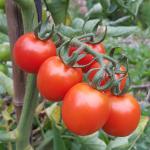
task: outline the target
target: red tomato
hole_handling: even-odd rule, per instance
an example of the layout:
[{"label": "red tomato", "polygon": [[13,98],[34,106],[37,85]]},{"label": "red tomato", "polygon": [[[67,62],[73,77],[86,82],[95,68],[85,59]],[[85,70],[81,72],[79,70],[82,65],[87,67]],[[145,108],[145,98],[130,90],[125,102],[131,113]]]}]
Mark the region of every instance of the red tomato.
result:
[{"label": "red tomato", "polygon": [[[99,53],[104,54],[106,53],[104,46],[102,43],[98,44],[90,44],[86,43],[87,45],[93,49],[93,51],[95,51]],[[86,56],[79,61],[78,64],[81,65],[85,65],[90,63],[94,57],[95,56],[93,56],[90,54],[86,54]],[[70,55],[78,48],[75,47],[70,47]],[[83,69],[84,72],[87,72],[89,69],[91,65],[88,66],[84,68]],[[83,54],[86,52],[82,52]],[[93,64],[95,61],[92,63]]]},{"label": "red tomato", "polygon": [[43,41],[39,40],[34,34],[34,33],[30,32],[32,33],[27,33],[21,36],[17,41],[14,46],[13,53],[13,57],[16,64],[23,70],[30,73],[37,73],[41,64],[48,58],[56,55],[56,49],[55,45],[51,39],[50,39]]},{"label": "red tomato", "polygon": [[75,69],[70,67],[66,65],[61,61],[59,57],[55,56],[46,60],[41,66],[38,73],[37,78],[37,86],[42,96],[49,100],[54,101],[58,101],[62,100],[62,99],[68,90],[77,83],[82,81],[82,70],[80,69]]},{"label": "red tomato", "polygon": [[107,121],[109,114],[110,107],[109,102],[106,96],[102,93],[94,89],[87,84],[85,83],[78,83],[78,84],[74,86],[68,91],[63,100],[62,109],[62,117],[65,124],[70,131],[78,135],[88,135],[93,133],[102,128],[106,121]]},{"label": "red tomato", "polygon": [[127,136],[133,132],[136,128],[138,125],[140,118],[141,113],[139,104],[133,96],[129,94],[126,94],[122,96],[117,96],[109,95],[110,99],[111,107],[111,112],[109,118],[103,128],[105,132],[113,136]]},{"label": "red tomato", "polygon": [[[126,84],[126,79],[128,78],[124,77],[121,82],[119,86],[120,90],[123,90]],[[106,73],[104,77],[105,78],[101,81],[100,85],[103,86],[104,86],[109,79],[108,75]],[[93,64],[92,64],[90,68],[91,69],[96,68],[100,68],[100,64],[97,62]],[[94,76],[97,72],[99,70],[94,70],[94,72],[93,70],[89,76],[89,79],[92,80]],[[120,79],[122,76],[122,74],[115,74],[115,78],[118,79]],[[125,71],[125,67],[123,66],[121,66],[120,69],[121,71]],[[109,62],[107,60],[103,60],[105,61],[103,62],[107,64]]]}]

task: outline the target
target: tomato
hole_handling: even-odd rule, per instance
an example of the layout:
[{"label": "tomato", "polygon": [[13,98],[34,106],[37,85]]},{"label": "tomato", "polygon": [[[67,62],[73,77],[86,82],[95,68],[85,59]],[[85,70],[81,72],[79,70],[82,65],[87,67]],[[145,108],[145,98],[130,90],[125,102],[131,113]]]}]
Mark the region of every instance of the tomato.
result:
[{"label": "tomato", "polygon": [[23,70],[30,73],[37,73],[41,64],[48,58],[56,55],[56,49],[55,45],[51,39],[46,40],[42,41],[37,38],[34,34],[34,33],[30,32],[32,33],[27,33],[21,36],[17,41],[14,46],[13,52],[13,56],[14,60],[19,67]]},{"label": "tomato", "polygon": [[0,64],[0,72],[2,72],[7,75],[8,73],[8,69],[6,65],[4,64]]},{"label": "tomato", "polygon": [[65,124],[70,131],[78,135],[80,135],[82,136],[91,134],[103,127],[103,126],[106,122],[108,118],[110,110],[110,107],[109,102],[107,98],[104,94],[89,86],[88,84],[84,83],[78,83],[69,90],[65,96],[63,100],[62,109],[62,117]]},{"label": "tomato", "polygon": [[0,61],[6,61],[10,60],[11,55],[10,52],[9,44],[5,43],[4,44],[0,44]]},{"label": "tomato", "polygon": [[37,80],[37,86],[42,96],[49,100],[54,101],[58,101],[62,100],[62,99],[68,90],[77,83],[82,81],[82,70],[78,68],[79,69],[75,69],[70,67],[66,65],[61,61],[59,57],[55,56],[46,60],[41,66],[38,73]]},{"label": "tomato", "polygon": [[127,136],[133,132],[136,128],[138,125],[140,118],[141,113],[139,104],[133,96],[129,94],[126,94],[122,96],[117,96],[109,95],[110,99],[111,107],[111,112],[109,117],[107,121],[104,126],[104,131],[110,135],[115,136]]},{"label": "tomato", "polygon": [[[123,90],[126,84],[127,77],[124,77],[120,83],[119,87],[121,91],[122,90]],[[104,78],[101,82],[100,85],[103,86],[104,86],[109,79],[108,75],[106,74],[105,73]],[[89,67],[91,68],[89,69],[100,68],[100,64],[97,62],[93,64]],[[97,72],[99,70],[94,70],[94,72],[93,70],[89,76],[89,79],[92,80],[94,76]],[[115,74],[116,81],[117,80],[119,79],[124,75],[120,74]],[[120,69],[120,71],[125,71],[125,67],[123,66],[121,66]],[[103,63],[108,64],[108,61],[106,60],[103,61],[105,62]]]},{"label": "tomato", "polygon": [[[90,44],[86,43],[87,45],[93,49],[93,51],[95,51],[99,53],[104,54],[106,53],[104,46],[102,43],[98,44]],[[92,59],[95,57],[90,54],[86,54],[86,56],[79,61],[78,60],[78,64],[83,65],[89,64],[92,60]],[[70,55],[78,48],[75,47],[70,47]],[[88,66],[84,68],[83,69],[84,72],[87,72],[89,69],[91,65]],[[85,52],[81,52],[84,54],[85,54]],[[93,64],[95,61],[92,63]]]}]

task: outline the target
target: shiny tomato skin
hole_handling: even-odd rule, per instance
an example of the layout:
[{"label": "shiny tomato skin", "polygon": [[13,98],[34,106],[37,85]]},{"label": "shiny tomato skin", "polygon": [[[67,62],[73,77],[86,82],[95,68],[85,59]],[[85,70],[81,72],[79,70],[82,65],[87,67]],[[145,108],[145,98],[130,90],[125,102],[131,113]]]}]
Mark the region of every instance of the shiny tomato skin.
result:
[{"label": "shiny tomato skin", "polygon": [[109,95],[111,106],[111,110],[110,115],[108,119],[103,128],[104,131],[110,135],[115,136],[121,136],[119,137],[127,136],[133,132],[137,127],[140,120],[141,110],[140,112],[140,107],[137,101],[133,96],[129,94],[126,94],[122,96],[117,96]]},{"label": "shiny tomato skin", "polygon": [[[87,45],[93,49],[93,51],[95,51],[99,53],[104,54],[106,53],[106,51],[103,44],[102,43],[98,44],[90,44],[86,43]],[[95,56],[93,56],[90,54],[86,54],[86,56],[79,61],[78,62],[79,65],[85,65],[90,63],[94,57]],[[89,69],[90,67],[95,61],[90,65],[88,66],[83,68],[83,72],[85,72],[86,73]],[[78,48],[74,47],[70,47],[70,56],[73,52],[74,51]],[[83,54],[85,53],[83,52],[82,52]]]},{"label": "shiny tomato skin", "polygon": [[16,64],[23,70],[29,73],[37,73],[41,64],[48,58],[56,55],[56,47],[52,40],[50,39],[42,41],[37,38],[34,34],[34,33],[30,32],[32,33],[27,33],[21,36],[17,41],[14,46],[13,53],[13,57]]},{"label": "shiny tomato skin", "polygon": [[75,69],[70,67],[66,65],[61,61],[59,57],[55,56],[53,56],[46,60],[41,66],[38,73],[37,78],[37,86],[42,96],[51,101],[58,101],[62,100],[67,91],[73,86],[78,83],[82,81],[82,70],[78,68],[79,69]]},{"label": "shiny tomato skin", "polygon": [[102,93],[94,89],[87,84],[85,83],[78,83],[69,90],[65,96],[63,100],[62,109],[62,116],[64,123],[70,131],[78,135],[83,136],[91,134],[103,127],[108,118],[110,110],[110,107],[109,102],[106,96]]},{"label": "shiny tomato skin", "polygon": [[[121,82],[119,86],[120,90],[123,90],[126,84],[127,77],[124,77]],[[109,79],[108,75],[106,74],[104,78],[100,84],[102,86],[104,86]],[[96,62],[90,66],[90,69],[99,68],[100,68],[100,64],[97,62]],[[97,71],[98,70],[95,70],[91,72],[89,76],[89,79],[92,80]],[[115,74],[115,78],[118,79],[120,79],[122,76],[122,74]],[[125,67],[123,66],[121,66],[120,69],[121,71],[125,71]],[[108,64],[108,61],[106,60],[103,61],[105,62],[103,63]]]}]

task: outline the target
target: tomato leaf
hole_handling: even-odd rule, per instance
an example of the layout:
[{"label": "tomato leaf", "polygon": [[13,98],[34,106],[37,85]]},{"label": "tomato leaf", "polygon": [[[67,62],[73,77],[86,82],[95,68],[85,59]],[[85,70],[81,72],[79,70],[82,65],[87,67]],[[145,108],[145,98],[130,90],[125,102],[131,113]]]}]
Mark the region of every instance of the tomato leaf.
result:
[{"label": "tomato leaf", "polygon": [[52,126],[54,138],[53,141],[54,139],[54,150],[67,150],[63,140],[61,137],[61,135],[58,128],[57,127],[54,121],[52,121]]},{"label": "tomato leaf", "polygon": [[58,103],[55,103],[50,106],[51,107],[46,108],[45,113],[46,111],[46,113],[49,118],[49,119],[53,120],[57,123],[60,121],[61,117],[61,113],[60,106],[58,106]]},{"label": "tomato leaf", "polygon": [[119,26],[115,27],[109,26],[107,28],[107,35],[110,36],[115,37],[119,36],[128,35],[139,32],[141,30],[136,26],[129,26],[131,27],[123,26]]},{"label": "tomato leaf", "polygon": [[68,12],[69,4],[69,0],[45,0],[45,2],[47,6],[47,8],[51,13],[53,17],[55,24],[64,23],[65,25],[67,21],[69,16]]},{"label": "tomato leaf", "polygon": [[43,141],[42,141],[37,149],[38,150],[49,149],[50,145],[51,147],[51,142],[53,138],[53,132],[50,130],[48,130],[45,135],[45,137]]},{"label": "tomato leaf", "polygon": [[105,150],[106,148],[106,144],[102,140],[98,138],[98,133],[93,134],[88,136],[83,137],[79,137],[79,141],[81,144],[81,149],[79,150]]}]

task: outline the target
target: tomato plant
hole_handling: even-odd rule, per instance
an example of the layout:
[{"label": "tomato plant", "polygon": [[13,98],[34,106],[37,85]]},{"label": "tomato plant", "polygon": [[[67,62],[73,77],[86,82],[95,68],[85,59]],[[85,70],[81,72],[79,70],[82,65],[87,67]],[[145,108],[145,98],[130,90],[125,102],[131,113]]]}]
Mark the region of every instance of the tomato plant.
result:
[{"label": "tomato plant", "polygon": [[[87,45],[93,49],[93,51],[95,51],[99,53],[104,54],[106,53],[106,51],[103,44],[102,43],[96,44],[92,44],[86,43]],[[86,56],[77,62],[81,65],[86,65],[90,63],[94,57],[90,54],[86,54]],[[70,47],[70,55],[78,48],[75,47]],[[84,72],[87,72],[88,71],[90,67],[95,61],[92,63],[92,64],[84,68],[83,69]],[[81,52],[84,54],[85,54],[85,52]]]},{"label": "tomato plant", "polygon": [[115,136],[127,136],[133,132],[136,128],[139,122],[141,113],[140,111],[140,107],[138,103],[135,98],[131,95],[130,94],[126,94],[122,96],[117,96],[109,95],[109,99],[111,104],[111,112],[109,117],[107,121],[104,126],[104,131],[110,135]]},{"label": "tomato plant", "polygon": [[82,70],[80,69],[75,69],[70,67],[66,65],[61,61],[59,57],[55,56],[54,56],[45,61],[40,68],[38,73],[37,80],[37,86],[42,96],[43,96],[49,100],[56,101],[62,100],[62,99],[68,90],[74,85],[82,81]]},{"label": "tomato plant", "polygon": [[56,55],[56,48],[54,43],[51,39],[45,40],[43,40],[43,41],[37,38],[34,33],[30,32],[32,33],[27,33],[21,36],[17,41],[14,46],[13,52],[13,56],[14,60],[19,67],[23,70],[30,73],[37,73],[41,64],[48,58]]},{"label": "tomato plant", "polygon": [[107,120],[109,115],[109,103],[107,97],[102,93],[94,89],[87,84],[85,83],[80,83],[74,86],[68,91],[63,100],[62,111],[62,117],[65,124],[70,131],[73,132],[78,135],[86,135],[91,134],[100,129],[104,124]]}]

